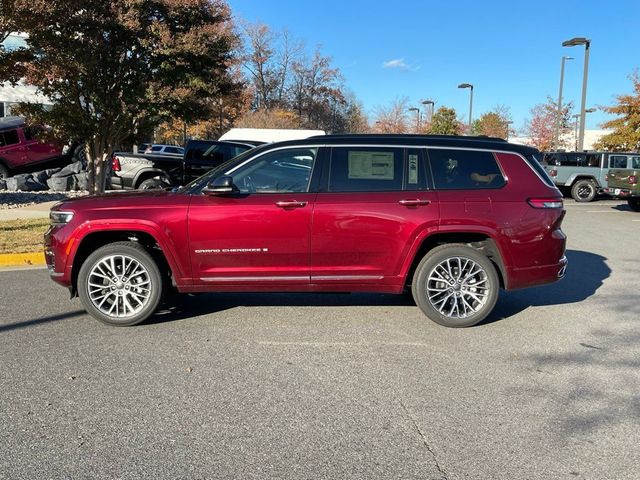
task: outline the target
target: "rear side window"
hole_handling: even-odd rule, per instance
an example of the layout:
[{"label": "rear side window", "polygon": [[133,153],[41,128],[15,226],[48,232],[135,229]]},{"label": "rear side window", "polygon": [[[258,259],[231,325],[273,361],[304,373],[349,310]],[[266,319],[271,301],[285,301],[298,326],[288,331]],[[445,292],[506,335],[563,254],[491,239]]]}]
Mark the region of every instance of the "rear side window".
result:
[{"label": "rear side window", "polygon": [[613,168],[617,168],[622,169],[627,168],[627,156],[617,155],[612,155],[610,158],[610,167]]},{"label": "rear side window", "polygon": [[635,169],[640,169],[640,156],[636,156],[632,157],[632,168]]},{"label": "rear side window", "polygon": [[[350,192],[401,191],[403,184],[403,149],[386,147],[332,147],[329,180],[329,192]],[[415,183],[419,180],[416,176]]]},{"label": "rear side window", "polygon": [[481,189],[492,189],[499,188],[505,185],[505,180],[492,152],[481,151],[463,150],[429,149],[428,152],[435,188],[443,190],[462,189],[466,190]]}]

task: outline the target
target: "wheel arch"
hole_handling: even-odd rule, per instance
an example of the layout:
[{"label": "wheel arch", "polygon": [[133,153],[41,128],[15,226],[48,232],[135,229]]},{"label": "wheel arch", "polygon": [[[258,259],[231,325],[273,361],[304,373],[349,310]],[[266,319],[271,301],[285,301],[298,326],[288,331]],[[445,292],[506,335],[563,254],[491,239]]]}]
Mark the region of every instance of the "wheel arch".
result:
[{"label": "wheel arch", "polygon": [[569,178],[565,184],[566,187],[572,188],[575,183],[580,180],[590,180],[595,183],[596,187],[600,188],[601,186],[598,180],[594,175],[582,173],[575,173]]},{"label": "wheel arch", "polygon": [[496,268],[496,270],[501,287],[505,288],[507,284],[507,270],[502,253],[495,239],[489,234],[485,232],[463,231],[453,231],[449,232],[438,232],[424,237],[412,256],[410,265],[405,276],[405,285],[411,285],[418,265],[422,259],[428,252],[441,245],[448,244],[463,244],[471,247],[486,255]]},{"label": "wheel arch", "polygon": [[161,177],[168,181],[169,185],[173,185],[173,181],[166,171],[160,169],[152,168],[145,168],[138,171],[134,177],[132,184],[134,189],[138,189],[139,186],[143,181],[157,177]]},{"label": "wheel arch", "polygon": [[81,266],[91,253],[102,246],[121,241],[134,241],[143,246],[156,262],[162,274],[167,276],[169,281],[174,285],[179,274],[179,268],[171,255],[167,255],[168,249],[154,232],[144,229],[132,227],[134,228],[126,228],[107,230],[90,231],[76,240],[71,258],[73,262],[70,266],[71,292],[74,297],[77,293],[77,284],[78,276]]}]

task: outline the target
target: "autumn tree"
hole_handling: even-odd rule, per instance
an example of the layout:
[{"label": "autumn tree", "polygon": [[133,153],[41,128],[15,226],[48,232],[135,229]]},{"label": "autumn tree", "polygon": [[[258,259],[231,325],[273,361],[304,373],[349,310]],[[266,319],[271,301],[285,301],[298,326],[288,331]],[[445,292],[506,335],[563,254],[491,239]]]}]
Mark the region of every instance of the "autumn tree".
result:
[{"label": "autumn tree", "polygon": [[493,110],[483,114],[473,122],[472,129],[472,135],[483,135],[507,139],[509,136],[509,126],[512,122],[508,107],[502,106],[496,106]]},{"label": "autumn tree", "polygon": [[456,135],[460,135],[462,131],[462,125],[457,116],[455,109],[442,106],[434,113],[426,133],[431,134]]},{"label": "autumn tree", "polygon": [[383,106],[377,106],[375,109],[373,131],[380,133],[407,133],[410,129],[409,124],[408,111],[409,99],[406,97],[398,97],[392,101],[389,105]]},{"label": "autumn tree", "polygon": [[14,13],[14,0],[0,0],[0,44],[12,33],[17,31],[18,29],[16,25],[16,17]]},{"label": "autumn tree", "polygon": [[633,86],[633,93],[629,94],[624,94],[616,96],[617,104],[612,106],[602,108],[605,112],[618,116],[618,118],[605,122],[600,127],[614,130],[610,133],[602,136],[595,146],[596,149],[601,149],[615,151],[636,151],[640,150],[640,77],[637,71],[629,76]]},{"label": "autumn tree", "polygon": [[37,87],[40,93],[53,100],[53,106],[50,110],[34,104],[23,104],[20,109],[30,121],[50,125],[58,138],[79,138],[85,141],[89,175],[89,191],[96,192],[104,189],[107,161],[113,149],[123,143],[134,142],[140,137],[140,132],[167,119],[177,118],[189,123],[215,115],[215,102],[210,101],[233,92],[235,84],[229,73],[238,39],[233,30],[229,8],[222,0],[130,0],[126,2],[111,0],[96,1],[92,0],[15,0],[10,14],[16,29],[29,34],[27,47],[0,54],[0,80],[16,83],[21,79]]},{"label": "autumn tree", "polygon": [[550,151],[570,147],[570,142],[566,136],[571,133],[571,112],[574,104],[570,102],[563,107],[560,114],[559,131],[558,135],[556,128],[558,124],[558,105],[551,97],[547,97],[547,102],[535,106],[530,110],[531,118],[527,121],[525,132],[529,137],[533,146],[542,151]]}]

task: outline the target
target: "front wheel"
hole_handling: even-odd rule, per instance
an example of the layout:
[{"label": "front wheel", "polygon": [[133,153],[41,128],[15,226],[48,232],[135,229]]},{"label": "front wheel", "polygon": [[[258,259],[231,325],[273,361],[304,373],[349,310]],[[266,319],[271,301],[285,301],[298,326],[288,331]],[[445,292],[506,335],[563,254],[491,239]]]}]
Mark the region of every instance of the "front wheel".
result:
[{"label": "front wheel", "polygon": [[499,280],[494,266],[490,260],[473,248],[460,244],[450,244],[437,247],[427,253],[418,266],[412,284],[412,291],[415,302],[425,315],[438,324],[448,327],[467,327],[477,324],[489,315],[497,302],[499,286]]},{"label": "front wheel", "polygon": [[103,323],[116,326],[131,326],[142,322],[154,313],[160,301],[163,287],[160,270],[153,259],[142,246],[134,242],[116,242],[99,248],[89,256],[81,266],[78,277],[78,294],[87,312]]},{"label": "front wheel", "polygon": [[595,197],[597,192],[595,183],[591,180],[582,179],[584,180],[579,180],[572,186],[571,191],[571,195],[573,199],[577,202],[591,202]]},{"label": "front wheel", "polygon": [[632,198],[628,198],[628,204],[630,208],[636,212],[640,212],[640,197],[636,197]]},{"label": "front wheel", "polygon": [[158,190],[163,189],[169,186],[167,182],[162,180],[158,178],[151,178],[141,182],[137,189],[142,190]]}]

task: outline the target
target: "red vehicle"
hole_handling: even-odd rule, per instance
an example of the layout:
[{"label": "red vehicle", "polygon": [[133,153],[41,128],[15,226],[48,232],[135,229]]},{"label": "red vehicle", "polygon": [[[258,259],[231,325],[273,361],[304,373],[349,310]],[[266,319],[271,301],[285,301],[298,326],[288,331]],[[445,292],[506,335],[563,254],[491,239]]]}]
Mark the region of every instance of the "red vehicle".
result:
[{"label": "red vehicle", "polygon": [[266,145],[249,150],[174,192],[146,192],[79,198],[58,203],[51,211],[52,224],[45,237],[45,254],[52,279],[79,295],[87,311],[97,319],[112,325],[134,325],[155,312],[165,287],[174,286],[180,292],[380,292],[400,294],[409,287],[418,306],[433,322],[452,327],[470,326],[483,320],[494,309],[500,288],[510,290],[553,282],[563,277],[567,263],[564,255],[566,238],[560,227],[565,213],[561,194],[533,156],[537,150],[485,137],[385,135],[321,136]]},{"label": "red vehicle", "polygon": [[59,159],[62,155],[62,151],[59,147],[52,143],[42,142],[32,137],[32,128],[25,125],[24,120],[20,117],[5,117],[0,119],[0,178],[7,177],[13,173],[21,171],[31,166],[53,160]]}]

